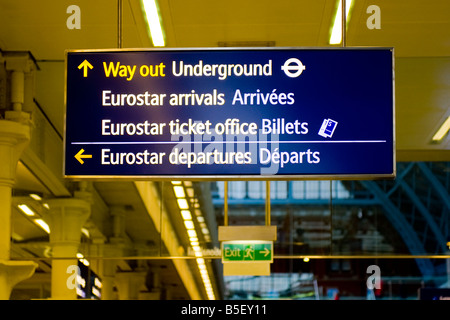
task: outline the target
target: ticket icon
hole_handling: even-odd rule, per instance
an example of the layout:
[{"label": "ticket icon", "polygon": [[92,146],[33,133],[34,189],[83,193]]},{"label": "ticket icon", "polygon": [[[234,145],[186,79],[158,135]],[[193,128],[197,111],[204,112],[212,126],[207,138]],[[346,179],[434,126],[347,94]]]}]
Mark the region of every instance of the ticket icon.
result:
[{"label": "ticket icon", "polygon": [[333,134],[338,123],[338,122],[331,119],[324,119],[318,134],[326,138],[331,138]]}]

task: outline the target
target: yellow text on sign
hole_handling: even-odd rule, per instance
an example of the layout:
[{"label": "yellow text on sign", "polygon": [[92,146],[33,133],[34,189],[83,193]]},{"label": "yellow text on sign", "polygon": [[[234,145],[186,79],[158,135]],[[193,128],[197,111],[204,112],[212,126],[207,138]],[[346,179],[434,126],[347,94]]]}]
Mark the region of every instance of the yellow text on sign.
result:
[{"label": "yellow text on sign", "polygon": [[[128,81],[131,81],[134,77],[138,69],[137,65],[130,65],[122,64],[119,62],[103,62],[103,66],[106,78],[112,77],[116,78],[117,77],[124,78]],[[139,68],[139,75],[142,77],[165,77],[164,68],[165,70],[165,65],[161,62],[160,64],[154,65],[141,65]]]}]

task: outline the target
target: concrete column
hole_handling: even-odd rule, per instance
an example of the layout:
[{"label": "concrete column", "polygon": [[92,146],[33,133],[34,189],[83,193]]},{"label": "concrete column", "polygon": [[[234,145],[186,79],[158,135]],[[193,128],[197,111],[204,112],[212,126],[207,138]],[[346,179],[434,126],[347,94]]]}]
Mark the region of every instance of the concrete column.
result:
[{"label": "concrete column", "polygon": [[140,295],[141,290],[145,289],[146,272],[142,271],[136,272],[121,272],[116,274],[116,283],[118,288],[119,296],[119,300],[138,300]]},{"label": "concrete column", "polygon": [[[113,233],[110,239],[110,244],[103,246],[103,256],[120,256],[123,252],[125,244],[125,217],[126,211],[124,206],[113,206],[111,209],[111,215],[113,218]],[[117,260],[107,259],[102,262],[102,300],[115,300],[118,298],[117,294],[113,291],[116,281]]]},{"label": "concrete column", "polygon": [[115,268],[117,264],[114,260],[103,261],[104,267],[104,271],[102,278],[102,300],[116,300],[117,298],[114,292],[115,274],[115,270],[112,271],[107,271],[108,269],[111,270],[111,266],[115,269]]},{"label": "concrete column", "polygon": [[90,203],[82,199],[72,198],[57,198],[48,200],[49,210],[47,221],[50,227],[50,243],[52,247],[52,268],[51,285],[52,299],[65,300],[73,300],[77,298],[76,289],[68,283],[69,276],[68,269],[71,265],[78,265],[76,255],[79,248],[81,237],[81,229],[86,221],[90,214]]},{"label": "concrete column", "polygon": [[109,258],[114,257],[120,257],[122,249],[120,247],[113,244],[103,244],[101,248],[101,256],[107,257],[108,259],[99,259],[99,274],[101,278],[102,284],[102,291],[101,289],[102,296],[102,300],[117,300],[118,298],[117,293],[114,291],[116,271],[117,271],[118,260],[113,259],[109,259]]},{"label": "concrete column", "polygon": [[125,221],[126,211],[124,206],[114,206],[112,207],[111,208],[111,215],[113,218],[113,234],[112,239],[119,239],[123,241],[124,241],[125,237],[125,230],[126,226]]},{"label": "concrete column", "polygon": [[37,264],[29,261],[10,261],[11,231],[11,206],[12,188],[15,182],[17,163],[22,152],[28,144],[30,139],[30,126],[19,122],[7,120],[0,120],[0,159],[1,163],[0,168],[0,299],[9,299],[13,286],[19,282],[28,278],[33,274]]},{"label": "concrete column", "polygon": [[20,155],[27,145],[30,139],[30,127],[13,121],[0,120],[0,158],[1,162],[0,169],[0,259],[10,259],[10,253],[11,221],[11,200],[12,188],[15,182],[17,164],[19,159]]},{"label": "concrete column", "polygon": [[24,112],[24,103],[26,102],[33,101],[34,95],[34,89],[32,84],[34,83],[34,72],[37,67],[32,57],[29,52],[4,52],[6,70],[10,72],[11,75],[9,80],[10,86],[10,93],[11,109],[5,112],[5,117],[10,120],[13,120],[17,122],[29,123],[30,119],[29,114]]},{"label": "concrete column", "polygon": [[144,293],[141,295],[141,299],[150,300],[160,300],[162,295],[161,278],[161,269],[158,267],[150,267],[147,274],[147,286],[148,292]]}]

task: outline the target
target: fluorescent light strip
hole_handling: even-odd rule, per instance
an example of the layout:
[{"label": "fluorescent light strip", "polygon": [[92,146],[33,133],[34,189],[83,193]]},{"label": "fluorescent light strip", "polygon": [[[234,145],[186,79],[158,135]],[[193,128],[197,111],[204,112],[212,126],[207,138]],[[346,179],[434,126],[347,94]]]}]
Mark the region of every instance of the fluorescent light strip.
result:
[{"label": "fluorescent light strip", "polygon": [[164,35],[161,24],[161,18],[160,18],[156,2],[156,0],[143,0],[142,2],[144,9],[147,21],[151,36],[154,47],[164,47],[165,45]]},{"label": "fluorescent light strip", "polygon": [[37,224],[48,233],[50,233],[50,229],[47,223],[42,219],[36,219],[33,221]]},{"label": "fluorescent light strip", "polygon": [[86,266],[89,266],[90,264],[88,260],[83,257],[85,256],[81,253],[77,253],[76,256],[79,260],[82,263]]},{"label": "fluorescent light strip", "polygon": [[196,257],[203,257],[203,255],[201,251],[194,251],[195,258]]},{"label": "fluorescent light strip", "polygon": [[25,204],[21,204],[17,206],[19,207],[18,208],[28,216],[35,216],[35,212],[29,207]]},{"label": "fluorescent light strip", "polygon": [[210,300],[215,300],[214,290],[213,290],[210,278],[203,258],[197,258],[197,262],[200,274],[201,274],[202,279],[207,295]]},{"label": "fluorescent light strip", "polygon": [[[329,42],[331,44],[340,44],[342,41],[342,0],[339,0],[339,4],[338,5],[337,10],[333,24],[332,30]],[[352,4],[352,0],[347,0],[345,4],[346,6],[346,22],[348,23],[349,18],[348,20],[350,9]]]},{"label": "fluorescent light strip", "polygon": [[183,220],[192,220],[192,216],[190,211],[188,210],[181,210],[181,213]]},{"label": "fluorescent light strip", "polygon": [[197,234],[195,230],[187,230],[188,236],[191,237],[197,237]]},{"label": "fluorescent light strip", "polygon": [[188,188],[187,189],[187,193],[190,198],[193,198],[194,196],[194,189],[190,187]]},{"label": "fluorescent light strip", "polygon": [[443,139],[450,129],[450,116],[447,117],[447,118],[435,134],[432,139],[434,141],[439,141]]},{"label": "fluorescent light strip", "polygon": [[41,198],[38,194],[29,194],[29,196],[33,199],[37,201],[41,201],[42,200],[42,196]]},{"label": "fluorescent light strip", "polygon": [[195,228],[194,224],[192,220],[185,220],[184,223],[187,230],[194,230]]},{"label": "fluorescent light strip", "polygon": [[[214,290],[213,290],[203,255],[192,218],[191,211],[187,210],[189,206],[187,200],[183,197],[185,197],[185,191],[183,187],[179,185],[180,183],[172,181],[174,192],[177,198],[178,205],[180,209],[180,213],[183,219],[185,225],[186,231],[189,237],[190,243],[195,255],[197,263],[198,268],[201,275],[203,284],[207,295],[209,300],[215,300]],[[202,222],[202,232],[205,234],[209,234],[209,230],[206,227],[203,216],[201,215],[201,211],[197,209],[196,211],[197,219]],[[192,198],[194,195],[194,189],[188,188],[187,190],[190,197]]]},{"label": "fluorescent light strip", "polygon": [[181,186],[173,186],[173,189],[176,197],[179,198],[185,198],[185,192],[183,187]]},{"label": "fluorescent light strip", "polygon": [[178,205],[181,210],[185,210],[190,208],[189,207],[187,200],[183,198],[179,198],[178,200],[177,198]]},{"label": "fluorescent light strip", "polygon": [[81,231],[87,238],[90,238],[90,234],[88,229],[84,228],[82,228]]}]

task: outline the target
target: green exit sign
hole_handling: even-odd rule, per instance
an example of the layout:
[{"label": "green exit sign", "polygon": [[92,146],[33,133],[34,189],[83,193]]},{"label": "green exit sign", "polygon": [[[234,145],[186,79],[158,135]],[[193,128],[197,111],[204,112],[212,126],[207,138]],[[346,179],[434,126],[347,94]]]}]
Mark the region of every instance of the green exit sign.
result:
[{"label": "green exit sign", "polygon": [[247,262],[256,261],[273,262],[273,241],[223,241],[222,244],[222,262]]}]

